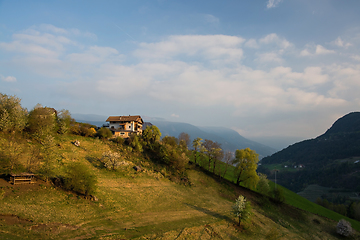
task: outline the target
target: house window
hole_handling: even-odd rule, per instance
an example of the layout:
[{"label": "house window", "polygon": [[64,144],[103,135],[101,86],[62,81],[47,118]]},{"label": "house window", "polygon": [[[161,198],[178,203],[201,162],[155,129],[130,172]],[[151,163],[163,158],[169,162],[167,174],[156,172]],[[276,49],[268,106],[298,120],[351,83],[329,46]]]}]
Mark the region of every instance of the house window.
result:
[{"label": "house window", "polygon": [[129,126],[129,130],[131,127],[132,126]]}]

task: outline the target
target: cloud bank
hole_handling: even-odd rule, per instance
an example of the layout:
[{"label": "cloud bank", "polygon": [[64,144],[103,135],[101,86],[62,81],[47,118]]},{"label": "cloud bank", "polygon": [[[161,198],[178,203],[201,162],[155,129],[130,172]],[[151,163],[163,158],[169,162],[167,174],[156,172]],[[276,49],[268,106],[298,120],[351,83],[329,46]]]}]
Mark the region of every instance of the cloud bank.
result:
[{"label": "cloud bank", "polygon": [[[326,113],[328,117],[322,124],[322,129],[350,109],[356,109],[360,103],[359,91],[360,65],[350,50],[357,45],[343,42],[339,37],[333,45],[349,51],[341,54],[347,61],[337,62],[338,52],[330,46],[324,47],[324,43],[310,43],[305,46],[297,46],[283,37],[273,33],[257,38],[246,38],[239,36],[217,35],[177,35],[167,36],[158,41],[137,43],[131,51],[123,54],[113,47],[96,45],[96,35],[75,29],[64,29],[49,25],[39,25],[14,34],[11,41],[0,42],[0,51],[9,56],[8,64],[28,75],[35,86],[40,78],[46,90],[63,99],[81,99],[87,104],[79,106],[69,104],[68,108],[73,108],[74,113],[86,110],[89,113],[107,114],[111,113],[122,114],[132,111],[150,116],[169,117],[199,125],[217,125],[226,121],[225,127],[231,127],[248,136],[267,135],[276,134],[289,136],[314,134],[314,130],[317,126],[309,127],[313,121]],[[16,83],[16,78],[11,76],[6,77],[0,76],[3,81]],[[269,1],[268,6],[274,7],[281,1]],[[85,38],[94,44],[83,44],[80,40]],[[19,87],[23,91],[30,90]]]}]

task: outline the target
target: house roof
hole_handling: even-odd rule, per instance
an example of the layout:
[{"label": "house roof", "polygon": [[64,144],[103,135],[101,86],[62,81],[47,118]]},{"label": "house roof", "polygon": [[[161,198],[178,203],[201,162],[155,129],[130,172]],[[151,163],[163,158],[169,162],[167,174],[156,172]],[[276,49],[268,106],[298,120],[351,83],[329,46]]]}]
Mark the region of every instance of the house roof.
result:
[{"label": "house roof", "polygon": [[108,122],[117,122],[124,121],[129,122],[133,121],[143,123],[143,121],[140,115],[130,116],[130,115],[128,116],[109,116],[107,120],[105,121]]}]

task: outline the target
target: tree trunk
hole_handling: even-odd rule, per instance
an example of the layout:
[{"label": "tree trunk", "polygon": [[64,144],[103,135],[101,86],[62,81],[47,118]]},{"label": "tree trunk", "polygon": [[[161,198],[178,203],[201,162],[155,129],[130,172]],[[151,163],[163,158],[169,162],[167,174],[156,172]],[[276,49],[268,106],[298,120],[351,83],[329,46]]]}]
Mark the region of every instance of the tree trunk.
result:
[{"label": "tree trunk", "polygon": [[223,174],[223,177],[222,178],[224,179],[227,171],[228,165],[228,163],[225,168],[225,170]]},{"label": "tree trunk", "polygon": [[239,174],[237,179],[236,183],[238,186],[240,182],[240,178],[241,174]]}]

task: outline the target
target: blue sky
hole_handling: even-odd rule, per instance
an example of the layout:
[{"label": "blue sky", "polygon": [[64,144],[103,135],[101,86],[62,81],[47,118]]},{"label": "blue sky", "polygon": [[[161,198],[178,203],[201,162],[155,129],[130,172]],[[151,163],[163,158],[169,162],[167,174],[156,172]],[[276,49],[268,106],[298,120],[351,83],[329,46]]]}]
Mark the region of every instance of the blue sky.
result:
[{"label": "blue sky", "polygon": [[58,109],[67,109],[74,113],[109,115],[137,114],[198,125],[230,127],[249,139],[287,139],[287,143],[301,139],[313,138],[325,132],[336,119],[350,112],[359,110],[360,93],[360,1],[314,0],[201,1],[173,0],[139,1],[17,1],[0,0],[0,92],[21,97],[23,106],[31,110],[37,103]]}]

